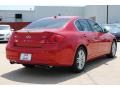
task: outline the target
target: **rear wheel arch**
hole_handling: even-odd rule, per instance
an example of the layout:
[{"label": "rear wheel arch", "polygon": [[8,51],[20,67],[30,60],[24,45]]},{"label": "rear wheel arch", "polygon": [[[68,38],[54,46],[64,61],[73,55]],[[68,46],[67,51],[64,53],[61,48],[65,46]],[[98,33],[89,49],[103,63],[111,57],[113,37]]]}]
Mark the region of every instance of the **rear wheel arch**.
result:
[{"label": "rear wheel arch", "polygon": [[[74,72],[78,73],[84,70],[84,68],[86,64],[87,56],[87,49],[85,45],[82,44],[78,46],[76,50],[73,63],[71,67],[71,70]],[[80,54],[78,54],[81,49],[83,53],[84,52],[85,57],[84,58],[86,59],[80,59],[80,61],[78,65],[78,59],[77,59],[79,55]],[[79,65],[81,66],[81,65],[85,65],[80,68]],[[81,56],[81,58],[82,58],[82,57]],[[85,63],[82,63],[83,62]]]}]

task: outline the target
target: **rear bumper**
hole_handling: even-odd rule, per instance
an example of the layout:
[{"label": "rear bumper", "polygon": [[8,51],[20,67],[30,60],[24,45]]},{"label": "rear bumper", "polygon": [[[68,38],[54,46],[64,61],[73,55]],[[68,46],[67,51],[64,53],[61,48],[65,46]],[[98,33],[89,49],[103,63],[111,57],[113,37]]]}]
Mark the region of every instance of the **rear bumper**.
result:
[{"label": "rear bumper", "polygon": [[[74,58],[74,50],[72,48],[66,47],[59,49],[61,48],[52,49],[44,50],[46,49],[42,50],[38,48],[39,49],[35,48],[37,49],[31,48],[32,49],[28,48],[19,48],[21,47],[17,48],[8,48],[7,46],[6,51],[6,56],[10,62],[14,62],[20,64],[31,64],[40,65],[44,65],[59,66],[71,66],[73,62]],[[31,61],[21,61],[20,58],[21,53],[28,53],[32,54],[32,58]]]}]

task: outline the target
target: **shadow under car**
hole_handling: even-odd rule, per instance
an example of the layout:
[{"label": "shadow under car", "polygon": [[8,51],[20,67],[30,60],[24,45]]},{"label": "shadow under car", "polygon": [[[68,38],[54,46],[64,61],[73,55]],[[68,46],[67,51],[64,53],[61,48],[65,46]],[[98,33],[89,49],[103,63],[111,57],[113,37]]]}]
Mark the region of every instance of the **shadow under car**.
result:
[{"label": "shadow under car", "polygon": [[117,57],[113,58],[107,58],[104,56],[105,57],[98,58],[91,62],[88,62],[84,71],[80,73],[73,73],[68,70],[70,70],[69,68],[61,67],[51,68],[47,69],[41,68],[34,68],[32,69],[22,68],[6,73],[0,76],[3,78],[18,82],[28,83],[37,84],[56,84],[61,83],[67,80],[75,78],[84,74],[86,74],[86,72],[90,72],[89,71],[94,69],[104,64],[104,65],[108,65],[108,62],[115,59]]}]

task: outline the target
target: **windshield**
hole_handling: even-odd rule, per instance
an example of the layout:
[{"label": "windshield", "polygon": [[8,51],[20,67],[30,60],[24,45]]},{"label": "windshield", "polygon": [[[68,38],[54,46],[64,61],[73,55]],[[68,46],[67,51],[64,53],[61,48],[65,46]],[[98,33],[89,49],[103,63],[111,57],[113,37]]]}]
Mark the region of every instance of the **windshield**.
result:
[{"label": "windshield", "polygon": [[49,18],[45,19],[41,19],[34,22],[30,24],[26,27],[24,28],[29,29],[45,29],[50,28],[48,29],[53,28],[60,28],[64,26],[69,20],[68,18],[59,18],[61,19],[53,18]]},{"label": "windshield", "polygon": [[113,33],[120,32],[120,26],[116,25],[107,25],[103,27],[109,31],[109,32]]},{"label": "windshield", "polygon": [[0,30],[9,30],[10,28],[10,26],[0,26]]}]

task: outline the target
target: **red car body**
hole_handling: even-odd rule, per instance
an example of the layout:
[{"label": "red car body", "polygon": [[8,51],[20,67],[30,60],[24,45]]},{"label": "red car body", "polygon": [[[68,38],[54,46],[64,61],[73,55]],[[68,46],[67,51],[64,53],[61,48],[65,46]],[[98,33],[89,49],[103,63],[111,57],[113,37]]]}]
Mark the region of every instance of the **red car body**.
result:
[{"label": "red car body", "polygon": [[[53,28],[35,29],[30,29],[24,28],[20,30],[13,32],[12,36],[11,36],[6,48],[6,56],[11,63],[23,64],[38,65],[58,66],[72,66],[74,61],[76,50],[77,52],[78,47],[82,46],[85,47],[85,48],[87,52],[87,61],[91,60],[94,58],[104,55],[109,54],[111,50],[111,46],[114,39],[115,41],[115,37],[111,34],[109,33],[99,32],[83,31],[78,30],[78,29],[75,24],[75,23],[79,18],[80,20],[83,19],[77,16],[59,16],[57,17],[50,17],[50,19],[68,19],[68,21],[61,27],[57,28]],[[21,54],[29,54],[31,59],[29,60],[20,60]],[[87,20],[89,19],[85,19],[83,20]]]}]

